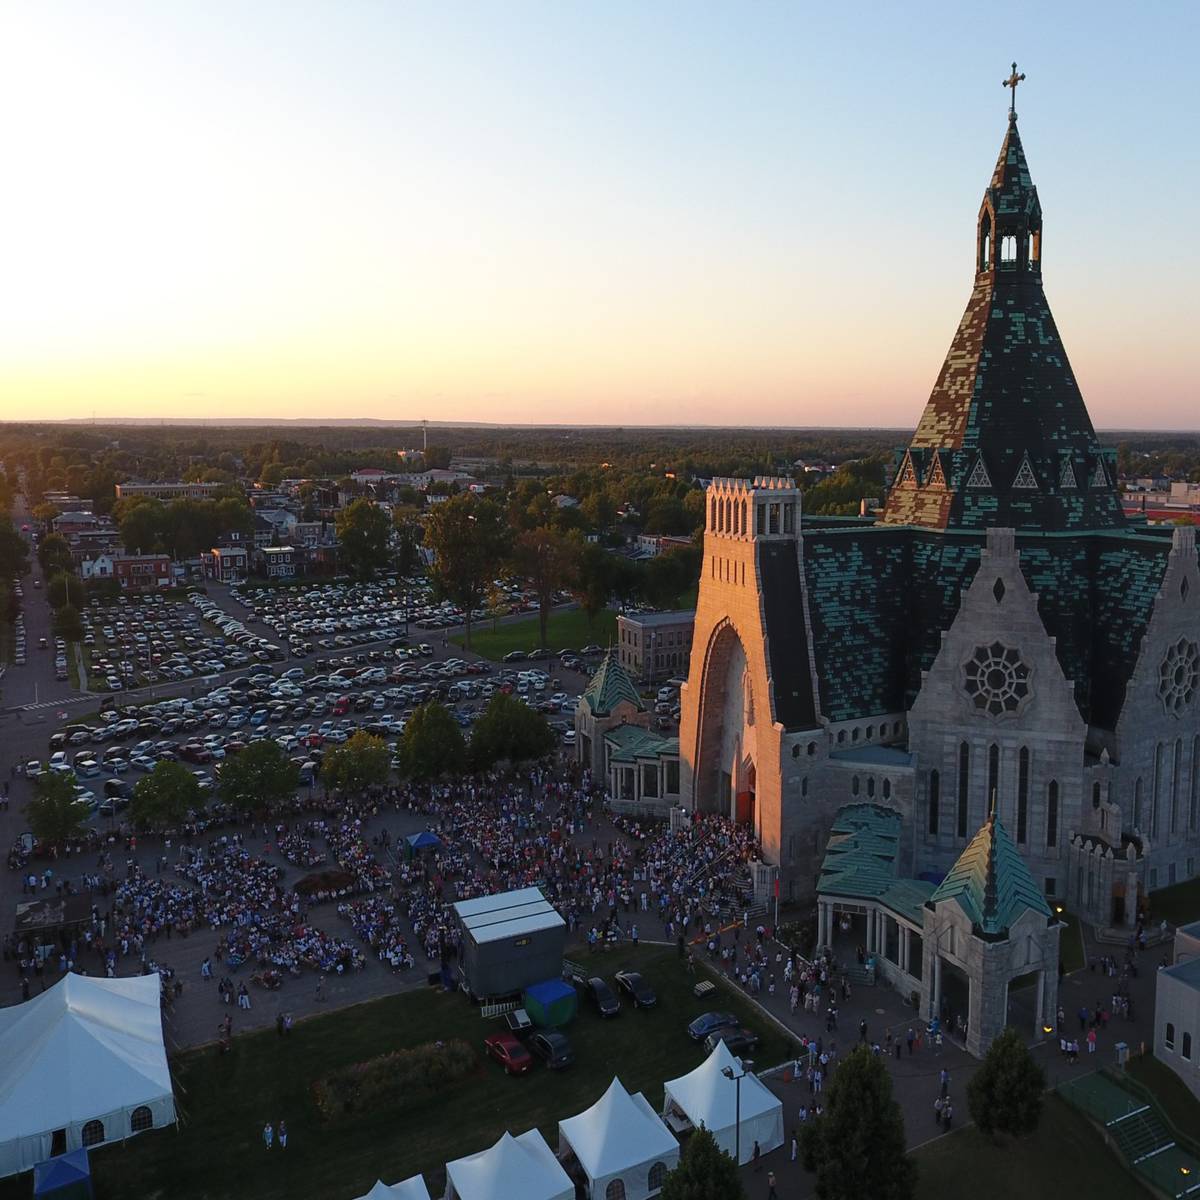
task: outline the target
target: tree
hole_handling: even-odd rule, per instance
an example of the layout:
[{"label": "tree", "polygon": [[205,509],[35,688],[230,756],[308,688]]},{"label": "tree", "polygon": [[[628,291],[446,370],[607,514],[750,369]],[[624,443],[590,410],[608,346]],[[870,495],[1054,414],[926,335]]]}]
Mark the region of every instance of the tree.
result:
[{"label": "tree", "polygon": [[731,1155],[720,1149],[712,1132],[702,1126],[686,1140],[677,1166],[667,1173],[660,1195],[662,1200],[745,1200],[746,1195],[737,1166]]},{"label": "tree", "polygon": [[868,1196],[875,1200],[911,1200],[915,1193],[917,1167],[906,1153],[904,1124],[900,1108],[893,1098],[891,1081],[884,1064],[862,1043],[843,1058],[825,1091],[826,1107],[824,1114],[804,1128],[805,1166],[816,1171],[816,1193],[820,1200],[858,1200]]},{"label": "tree", "polygon": [[405,774],[419,780],[434,778],[449,773],[462,771],[466,764],[466,748],[461,730],[450,712],[441,703],[429,702],[417,708],[407,723],[400,748],[400,759]]},{"label": "tree", "polygon": [[61,571],[71,571],[74,566],[69,543],[62,534],[52,533],[41,539],[37,552],[39,561],[48,576]]},{"label": "tree", "polygon": [[121,501],[116,508],[120,513],[118,521],[121,542],[129,552],[152,552],[160,547],[166,525],[166,508],[160,501],[142,496],[127,506]]},{"label": "tree", "polygon": [[1038,1126],[1042,1109],[1045,1078],[1043,1070],[1034,1060],[1016,1030],[1007,1027],[992,1042],[980,1066],[968,1084],[967,1096],[970,1115],[980,1131],[989,1136],[1002,1133],[1017,1137],[1034,1132]]},{"label": "tree", "polygon": [[478,770],[485,769],[500,760],[520,762],[543,757],[554,749],[555,737],[545,718],[516,697],[502,692],[496,692],[473,727],[470,747],[472,764]]},{"label": "tree", "polygon": [[86,805],[77,803],[71,777],[53,773],[48,773],[38,777],[35,783],[34,796],[24,808],[31,832],[44,846],[59,845],[81,834],[88,812]]},{"label": "tree", "polygon": [[349,570],[362,579],[370,578],[387,565],[389,560],[388,545],[392,526],[388,513],[364,497],[352,502],[336,514],[336,529],[342,561]]},{"label": "tree", "polygon": [[75,576],[66,572],[58,572],[49,579],[47,586],[47,598],[52,608],[60,608],[69,604],[78,609],[82,608],[85,602],[83,583]]},{"label": "tree", "polygon": [[321,778],[327,789],[337,789],[344,793],[360,793],[372,786],[381,786],[387,782],[391,767],[391,753],[383,739],[359,730],[345,742],[328,753],[321,764]]},{"label": "tree", "polygon": [[292,795],[299,784],[299,773],[295,764],[290,761],[279,744],[271,740],[253,742],[235,756],[229,757],[222,762],[219,772],[219,787],[222,798],[244,813],[269,812]]},{"label": "tree", "polygon": [[0,577],[7,581],[24,574],[28,568],[28,547],[25,541],[8,520],[0,520]]},{"label": "tree", "polygon": [[131,816],[137,827],[161,831],[174,828],[184,821],[192,810],[202,807],[202,796],[197,778],[185,765],[167,758],[157,763],[152,771],[135,785],[131,806]]},{"label": "tree", "polygon": [[539,631],[539,646],[546,646],[548,623],[555,593],[567,584],[570,568],[569,542],[563,535],[550,528],[543,526],[538,528],[520,532],[515,539],[512,559],[514,571],[526,579],[538,599]]},{"label": "tree", "polygon": [[66,604],[54,610],[53,621],[53,630],[56,635],[70,642],[79,642],[83,636],[82,622],[79,609],[71,604]]},{"label": "tree", "polygon": [[48,527],[53,520],[61,514],[61,511],[57,505],[48,502],[44,502],[32,508],[31,513],[33,518],[45,527]]},{"label": "tree", "polygon": [[397,507],[393,513],[393,522],[396,544],[395,569],[400,576],[410,576],[416,573],[420,565],[420,557],[419,548],[424,534],[415,509],[410,507]]},{"label": "tree", "polygon": [[425,542],[433,551],[434,559],[430,573],[438,593],[465,611],[465,645],[470,648],[473,610],[481,606],[487,587],[505,556],[508,535],[501,510],[495,503],[469,493],[440,503],[434,507],[426,523]]},{"label": "tree", "polygon": [[423,464],[426,470],[439,469],[449,469],[452,453],[451,447],[445,446],[429,446],[422,453]]}]

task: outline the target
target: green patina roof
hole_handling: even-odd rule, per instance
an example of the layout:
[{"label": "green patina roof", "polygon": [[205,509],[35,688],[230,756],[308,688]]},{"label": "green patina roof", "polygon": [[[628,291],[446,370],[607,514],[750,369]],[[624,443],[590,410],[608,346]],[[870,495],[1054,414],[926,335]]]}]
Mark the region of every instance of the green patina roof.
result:
[{"label": "green patina roof", "polygon": [[638,711],[645,711],[645,706],[634,683],[619,662],[615,653],[610,649],[581,697],[588,705],[594,716],[609,716],[619,702],[626,701],[634,705]]},{"label": "green patina roof", "polygon": [[604,736],[606,743],[615,748],[608,758],[610,762],[632,762],[640,758],[655,758],[664,755],[678,755],[678,738],[665,738],[654,732],[635,725],[619,725],[605,732]]},{"label": "green patina roof", "polygon": [[1033,878],[1024,860],[994,812],[970,842],[946,877],[929,898],[932,903],[955,899],[970,918],[975,931],[986,937],[1002,937],[1027,909],[1048,917],[1052,915],[1049,905]]},{"label": "green patina roof", "polygon": [[865,803],[845,806],[838,813],[833,824],[817,887],[819,895],[877,902],[920,926],[923,922],[923,906],[933,889],[932,885],[920,880],[897,877],[901,819],[898,811],[882,806]]}]

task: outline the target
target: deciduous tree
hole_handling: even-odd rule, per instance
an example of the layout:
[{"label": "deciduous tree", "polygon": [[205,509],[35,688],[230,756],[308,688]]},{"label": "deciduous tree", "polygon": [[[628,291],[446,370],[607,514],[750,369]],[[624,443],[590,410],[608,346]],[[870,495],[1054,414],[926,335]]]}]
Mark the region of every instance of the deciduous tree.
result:
[{"label": "deciduous tree", "polygon": [[361,579],[371,578],[389,562],[388,544],[392,525],[388,513],[364,497],[352,502],[336,514],[336,529],[343,565]]},{"label": "deciduous tree", "polygon": [[473,727],[470,746],[472,765],[478,770],[486,769],[498,761],[522,762],[546,756],[554,749],[555,737],[545,718],[516,697],[502,692],[496,692]]},{"label": "deciduous tree", "polygon": [[190,811],[201,807],[202,795],[197,777],[182,763],[167,759],[158,762],[150,773],[142,778],[135,786],[130,811],[132,819],[138,827],[160,831],[177,827],[186,819]]},{"label": "deciduous tree", "polygon": [[570,544],[564,535],[546,526],[540,527],[517,533],[513,548],[512,563],[514,571],[526,579],[538,600],[539,632],[539,646],[547,646],[547,629],[555,593],[568,585],[571,561]]},{"label": "deciduous tree", "polygon": [[48,846],[57,846],[81,834],[84,823],[89,814],[86,806],[77,802],[70,777],[54,773],[48,773],[38,777],[34,786],[34,795],[25,808],[30,830],[38,841]]},{"label": "deciduous tree", "polygon": [[219,787],[222,798],[244,813],[263,813],[272,811],[293,794],[300,780],[297,766],[289,760],[282,748],[272,740],[254,741],[237,754],[226,758],[221,764],[219,772]]},{"label": "deciduous tree", "polygon": [[993,1041],[967,1087],[968,1108],[973,1121],[985,1135],[1003,1133],[1016,1137],[1035,1132],[1040,1120],[1045,1086],[1045,1073],[1034,1060],[1016,1030],[1007,1027]]},{"label": "deciduous tree", "polygon": [[438,593],[464,610],[466,647],[470,647],[473,610],[482,604],[488,585],[506,556],[507,532],[502,513],[496,504],[471,494],[465,494],[436,505],[427,519],[424,543],[432,549],[434,558],[430,573]]},{"label": "deciduous tree", "polygon": [[719,1148],[712,1132],[702,1126],[686,1140],[677,1166],[668,1172],[660,1194],[662,1200],[745,1200],[746,1195],[738,1168],[731,1155]]},{"label": "deciduous tree", "polygon": [[326,754],[321,766],[321,778],[326,788],[339,790],[344,793],[361,793],[373,786],[381,786],[387,782],[391,767],[391,755],[386,743],[380,738],[359,730],[344,743]]},{"label": "deciduous tree", "polygon": [[462,733],[456,721],[443,704],[430,702],[417,708],[407,723],[400,749],[400,758],[405,774],[419,780],[435,778],[445,774],[461,772],[466,766],[466,749]]}]

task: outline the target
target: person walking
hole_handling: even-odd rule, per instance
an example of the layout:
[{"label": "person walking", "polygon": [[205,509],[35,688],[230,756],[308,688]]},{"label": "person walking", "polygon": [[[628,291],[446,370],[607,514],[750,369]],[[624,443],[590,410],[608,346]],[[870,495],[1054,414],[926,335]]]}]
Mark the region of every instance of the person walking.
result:
[{"label": "person walking", "polygon": [[939,1075],[940,1089],[940,1096],[944,1101],[948,1096],[948,1092],[950,1080],[950,1074],[946,1068],[942,1068]]},{"label": "person walking", "polygon": [[768,1186],[767,1200],[778,1200],[776,1185],[776,1177],[773,1170],[768,1172],[768,1176],[767,1180]]},{"label": "person walking", "polygon": [[272,1147],[274,1138],[274,1129],[269,1121],[264,1127],[262,1136],[266,1147],[269,1151]]},{"label": "person walking", "polygon": [[908,1052],[910,1056],[913,1055],[915,1038],[915,1033],[913,1028],[909,1027],[906,1034],[906,1040]]},{"label": "person walking", "polygon": [[288,1135],[287,1127],[285,1121],[281,1119],[278,1126],[278,1138],[280,1149],[286,1149],[287,1145]]},{"label": "person walking", "polygon": [[944,1106],[942,1097],[939,1095],[934,1102],[935,1122],[940,1127],[942,1126],[943,1114],[943,1108]]},{"label": "person walking", "polygon": [[752,1155],[753,1169],[756,1173],[761,1171],[761,1164],[760,1159],[761,1151],[759,1143],[756,1139],[753,1145]]},{"label": "person walking", "polygon": [[325,983],[325,977],[323,974],[318,977],[315,994],[315,999],[319,1002],[325,999],[324,991]]},{"label": "person walking", "polygon": [[951,1131],[953,1116],[953,1104],[947,1099],[943,1109],[944,1128],[947,1133]]}]

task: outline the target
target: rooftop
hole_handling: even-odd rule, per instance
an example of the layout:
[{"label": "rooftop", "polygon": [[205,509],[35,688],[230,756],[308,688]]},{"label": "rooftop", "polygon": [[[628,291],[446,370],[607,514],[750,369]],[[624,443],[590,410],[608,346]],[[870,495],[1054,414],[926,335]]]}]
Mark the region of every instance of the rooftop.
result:
[{"label": "rooftop", "polygon": [[694,622],[695,610],[681,610],[668,612],[620,614],[619,619],[650,627],[681,624]]},{"label": "rooftop", "polygon": [[582,695],[581,699],[595,716],[609,716],[617,705],[623,701],[631,704],[640,712],[646,709],[635,685],[610,648]]}]

